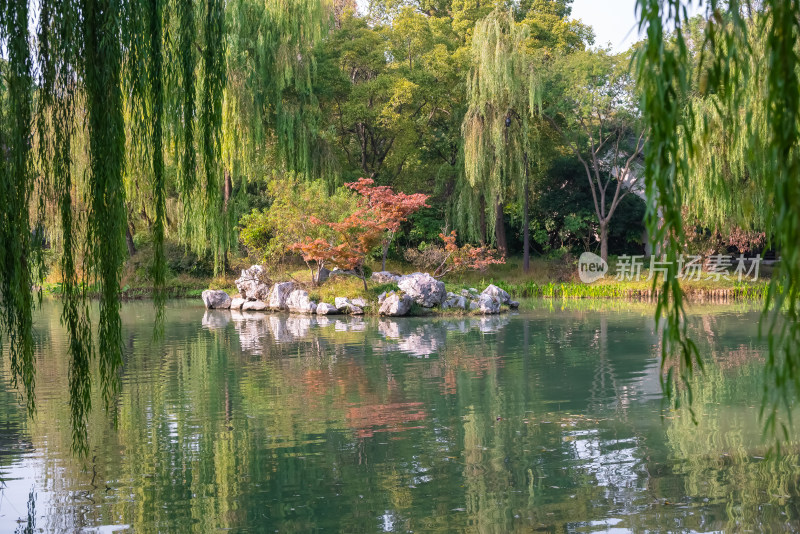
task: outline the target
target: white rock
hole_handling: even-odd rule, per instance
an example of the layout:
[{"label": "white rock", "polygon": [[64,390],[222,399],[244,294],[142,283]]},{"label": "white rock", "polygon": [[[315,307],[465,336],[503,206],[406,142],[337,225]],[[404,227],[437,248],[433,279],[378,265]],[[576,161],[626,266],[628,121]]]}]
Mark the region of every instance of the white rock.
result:
[{"label": "white rock", "polygon": [[426,273],[413,273],[402,277],[398,283],[399,288],[421,306],[429,308],[440,304],[445,300],[446,292],[444,283],[438,280]]},{"label": "white rock", "polygon": [[343,297],[335,297],[334,302],[335,307],[339,310],[340,313],[349,313],[354,314],[353,309],[358,307],[349,298]]},{"label": "white rock", "polygon": [[241,306],[242,311],[264,311],[268,309],[267,304],[260,300],[255,300],[251,301],[247,301]]},{"label": "white rock", "polygon": [[479,303],[477,301],[473,300],[469,302],[469,310],[472,311],[477,311],[480,307]]},{"label": "white rock", "polygon": [[377,272],[373,272],[370,278],[370,280],[376,283],[380,284],[393,283],[397,283],[401,277],[399,275],[386,271],[379,271]]},{"label": "white rock", "polygon": [[382,304],[387,295],[387,292],[385,291],[378,296],[378,302],[379,306]]},{"label": "white rock", "polygon": [[442,305],[442,309],[454,308],[463,310],[467,309],[467,299],[463,296],[457,295],[453,295],[450,297],[448,297]]},{"label": "white rock", "polygon": [[485,294],[480,297],[478,302],[480,311],[483,315],[497,314],[500,312],[500,308],[501,304],[500,298],[495,296]]},{"label": "white rock", "polygon": [[230,308],[233,309],[237,309],[235,310],[241,309],[245,302],[247,302],[245,299],[237,297],[232,299]]},{"label": "white rock", "polygon": [[281,310],[286,310],[287,308],[286,301],[289,295],[295,288],[295,284],[292,282],[282,282],[274,285],[269,295],[267,303],[269,308],[276,311]]},{"label": "white rock", "polygon": [[355,306],[362,307],[367,307],[369,304],[367,300],[361,297],[358,297],[353,299],[352,298],[351,303]]},{"label": "white rock", "polygon": [[316,304],[309,298],[307,291],[303,290],[294,290],[289,295],[286,301],[286,305],[291,313],[296,313],[311,314],[315,312],[316,308]]},{"label": "white rock", "polygon": [[410,311],[412,306],[413,300],[410,296],[403,293],[398,293],[393,291],[387,294],[380,307],[379,314],[387,316],[402,316],[407,315]]},{"label": "white rock", "polygon": [[520,305],[521,304],[517,301],[509,300],[508,305],[511,309],[518,309]]},{"label": "white rock", "polygon": [[363,309],[360,307],[355,305],[351,307],[350,312],[351,315],[363,315],[364,313]]},{"label": "white rock", "polygon": [[337,308],[333,305],[324,302],[317,305],[316,310],[317,315],[331,315],[339,313]]},{"label": "white rock", "polygon": [[489,296],[498,297],[502,305],[503,304],[507,304],[510,300],[510,295],[504,290],[493,284],[490,284],[481,294],[481,296],[487,295]]},{"label": "white rock", "polygon": [[254,265],[249,268],[241,271],[241,277],[234,282],[242,297],[247,300],[267,300],[271,282],[267,275],[266,269],[259,265]]},{"label": "white rock", "polygon": [[217,290],[206,290],[202,292],[201,297],[207,309],[229,309],[231,306],[231,298],[225,291]]}]

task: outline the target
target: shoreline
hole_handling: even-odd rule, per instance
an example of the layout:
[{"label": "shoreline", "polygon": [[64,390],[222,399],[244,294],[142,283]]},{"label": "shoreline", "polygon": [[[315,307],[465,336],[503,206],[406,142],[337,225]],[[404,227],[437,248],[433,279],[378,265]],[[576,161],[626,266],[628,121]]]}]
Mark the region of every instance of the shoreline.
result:
[{"label": "shoreline", "polygon": [[[491,278],[486,281],[502,288],[508,292],[512,298],[537,298],[549,300],[588,300],[655,301],[658,291],[638,286],[626,287],[622,284],[587,285],[571,282],[551,282],[547,284],[528,284],[508,283]],[[734,303],[750,301],[763,301],[768,291],[769,281],[764,281],[759,283],[748,283],[738,287],[710,288],[684,287],[684,294],[688,303]],[[210,288],[223,290],[236,293],[235,287],[212,285],[208,279],[205,284],[188,287],[167,287],[166,292],[166,299],[188,299],[201,298],[202,292]],[[151,284],[120,289],[120,301],[153,300],[155,295]],[[61,294],[52,283],[41,288],[42,295],[59,299]],[[98,298],[99,293],[90,291],[86,296],[92,300]],[[455,283],[459,290],[466,285]],[[319,288],[307,288],[313,291]]]}]

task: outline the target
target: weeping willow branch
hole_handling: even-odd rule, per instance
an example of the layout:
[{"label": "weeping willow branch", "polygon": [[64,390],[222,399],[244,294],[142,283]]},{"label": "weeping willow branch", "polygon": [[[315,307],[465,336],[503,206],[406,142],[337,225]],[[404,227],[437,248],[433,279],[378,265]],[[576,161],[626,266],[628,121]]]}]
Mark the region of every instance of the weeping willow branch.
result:
[{"label": "weeping willow branch", "polygon": [[253,133],[247,137],[254,143],[261,143],[265,131],[274,132],[276,158],[287,170],[299,172],[311,178],[323,177],[331,172],[335,164],[320,135],[321,112],[314,88],[317,74],[314,48],[321,42],[333,25],[333,8],[331,0],[233,0],[227,4],[233,38],[229,52],[229,71],[242,78],[231,87],[228,97],[237,108],[248,111],[251,123],[246,126]]},{"label": "weeping willow branch", "polygon": [[[789,434],[778,418],[780,407],[789,410],[800,391],[800,156],[798,152],[800,100],[797,43],[800,36],[800,1],[765,0],[758,11],[748,2],[710,0],[699,72],[700,98],[690,102],[692,69],[684,27],[688,19],[681,0],[639,0],[640,26],[648,36],[637,58],[637,78],[644,95],[643,113],[651,129],[651,144],[646,154],[648,207],[647,222],[651,239],[662,244],[668,260],[674,266],[684,235],[682,225],[683,200],[698,201],[711,220],[729,216],[739,223],[750,217],[770,235],[782,258],[773,276],[761,321],[770,348],[765,368],[766,381],[762,414],[767,432]],[[663,279],[655,319],[664,320],[663,361],[679,356],[679,378],[688,384],[695,365],[701,364],[695,345],[687,335],[682,293],[674,269]],[[667,393],[672,394],[672,375],[664,382]],[[665,31],[668,23],[675,27],[670,41]]]},{"label": "weeping willow branch", "polygon": [[10,348],[12,374],[15,386],[20,379],[25,390],[28,410],[32,414],[34,410],[34,396],[35,368],[32,331],[32,314],[33,300],[31,290],[32,280],[29,262],[34,254],[28,208],[34,180],[31,170],[32,148],[32,65],[29,39],[28,18],[29,14],[27,0],[3,0],[0,4],[0,35],[8,51],[8,62],[3,66],[7,83],[3,114],[3,134],[0,140],[0,203],[3,207],[0,212],[0,316]]},{"label": "weeping willow branch", "polygon": [[221,261],[221,237],[223,233],[221,226],[222,219],[221,206],[221,185],[219,165],[221,144],[219,133],[221,129],[222,111],[222,100],[226,77],[225,64],[224,31],[224,13],[222,0],[206,0],[206,10],[204,24],[205,47],[203,51],[203,64],[204,78],[203,82],[200,123],[202,132],[203,161],[205,178],[205,213],[206,225],[204,242],[214,241],[215,268],[219,268]]},{"label": "weeping willow branch", "polygon": [[[194,1],[170,0],[42,0],[35,44],[28,29],[28,0],[0,0],[0,40],[8,53],[8,62],[0,60],[0,202],[5,207],[0,212],[0,321],[8,343],[14,382],[23,386],[31,415],[35,408],[35,369],[32,324],[34,273],[41,276],[40,262],[44,229],[59,228],[63,312],[62,321],[68,331],[71,424],[75,450],[88,452],[87,418],[92,406],[93,360],[97,356],[99,388],[106,409],[112,411],[119,390],[122,353],[119,293],[122,268],[128,254],[124,241],[127,218],[126,164],[149,178],[147,194],[139,191],[140,182],[127,184],[144,209],[152,208],[155,256],[153,267],[158,324],[163,312],[166,265],[164,255],[166,220],[165,136],[165,106],[177,106],[185,123],[179,127],[184,134],[171,140],[180,153],[180,189],[191,214],[202,214],[207,207],[220,205],[219,159],[222,103],[226,77],[224,7],[221,0],[203,2],[205,16],[202,35],[198,38],[194,22]],[[194,152],[195,82],[199,78],[204,89],[201,112],[205,173],[204,198],[198,195]],[[100,289],[97,337],[93,338],[86,288],[95,285]],[[171,53],[168,6],[175,8],[180,24],[177,55]],[[44,220],[44,198],[53,198],[57,208],[51,214],[53,220]],[[75,154],[83,147],[87,153],[86,169],[76,162]],[[217,255],[231,245],[227,237],[215,243]],[[198,72],[194,51],[199,45],[203,54],[202,69]],[[32,75],[34,45],[39,76]],[[34,211],[41,218],[31,225],[30,215]],[[76,141],[86,132],[86,147]],[[217,225],[203,228],[214,236]],[[169,73],[179,72],[178,83]]]},{"label": "weeping willow branch", "polygon": [[89,186],[89,209],[87,224],[89,242],[93,244],[90,253],[91,267],[100,282],[100,305],[98,334],[100,385],[106,408],[111,407],[119,388],[119,369],[122,364],[121,326],[119,312],[119,293],[121,270],[126,257],[124,241],[124,227],[126,219],[123,174],[125,159],[125,133],[123,121],[122,93],[120,85],[121,49],[118,37],[120,5],[116,0],[83,0],[81,7],[83,17],[85,90],[87,95],[87,121],[89,125],[89,148],[91,180]]},{"label": "weeping willow branch", "polygon": [[[528,196],[532,139],[535,133],[532,119],[541,106],[537,89],[538,85],[531,58],[527,52],[528,31],[526,26],[516,23],[510,11],[499,8],[476,24],[472,45],[473,66],[468,79],[467,90],[469,107],[462,125],[464,164],[464,175],[474,192],[488,200],[493,216],[488,219],[490,229],[494,230],[494,222],[510,187],[515,189],[519,199],[524,203]],[[525,219],[523,227],[528,226]]]},{"label": "weeping willow branch", "polygon": [[190,220],[189,210],[191,206],[191,196],[194,191],[196,182],[196,158],[194,132],[196,87],[195,83],[196,67],[195,44],[196,29],[195,16],[195,6],[193,0],[176,0],[179,20],[178,25],[179,36],[178,40],[180,64],[180,70],[182,78],[180,89],[183,96],[182,103],[182,122],[179,127],[183,135],[183,142],[180,173],[181,198],[186,212],[185,219]]},{"label": "weeping willow branch", "polygon": [[153,275],[155,294],[155,303],[157,311],[156,330],[160,331],[163,327],[163,312],[165,300],[166,266],[164,251],[165,227],[165,191],[163,141],[163,110],[164,106],[163,71],[163,48],[162,44],[163,34],[163,7],[162,0],[150,0],[149,10],[150,20],[150,55],[149,74],[150,94],[152,109],[152,127],[151,138],[153,185],[155,208],[156,213],[153,230],[154,242],[154,253]]},{"label": "weeping willow branch", "polygon": [[40,152],[39,163],[47,182],[51,185],[57,203],[61,233],[61,252],[60,265],[63,309],[61,319],[67,330],[68,340],[71,426],[74,447],[84,454],[88,449],[86,430],[87,417],[91,407],[91,369],[92,347],[90,322],[85,297],[85,286],[79,276],[76,254],[81,248],[76,235],[76,222],[74,214],[73,141],[75,136],[76,74],[78,55],[78,6],[76,0],[61,0],[44,3],[40,12],[39,29],[39,63],[42,74],[40,85],[38,115],[39,148]]}]

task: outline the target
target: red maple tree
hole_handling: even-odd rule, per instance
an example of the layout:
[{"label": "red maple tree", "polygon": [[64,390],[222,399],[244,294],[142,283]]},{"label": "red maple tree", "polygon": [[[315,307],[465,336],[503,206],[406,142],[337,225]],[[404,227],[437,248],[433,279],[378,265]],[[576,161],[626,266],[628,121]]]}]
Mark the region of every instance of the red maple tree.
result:
[{"label": "red maple tree", "polygon": [[374,180],[361,178],[356,182],[344,184],[362,197],[356,210],[339,222],[322,221],[314,217],[308,218],[312,225],[325,225],[332,231],[332,236],[329,240],[307,237],[302,241],[293,243],[290,248],[299,252],[306,263],[313,262],[317,264],[318,269],[325,265],[332,265],[344,270],[350,270],[363,281],[366,290],[366,276],[364,265],[367,254],[380,242],[383,247],[383,269],[388,248],[397,231],[408,216],[423,207],[427,207],[427,195],[396,193],[388,186],[374,186]]},{"label": "red maple tree", "polygon": [[357,181],[345,185],[363,197],[366,203],[366,207],[371,216],[375,218],[379,226],[383,227],[383,236],[381,241],[382,249],[382,270],[386,270],[386,260],[389,247],[401,225],[412,214],[424,207],[430,207],[427,203],[429,196],[424,194],[408,194],[394,192],[390,186],[375,186],[372,179],[361,178]]},{"label": "red maple tree", "polygon": [[451,272],[471,270],[484,271],[489,265],[496,264],[502,264],[506,262],[503,258],[496,255],[496,251],[484,246],[478,247],[467,244],[459,248],[456,242],[457,234],[454,229],[449,235],[439,234],[440,238],[444,241],[446,255],[444,259],[434,272],[432,276],[439,278]]}]

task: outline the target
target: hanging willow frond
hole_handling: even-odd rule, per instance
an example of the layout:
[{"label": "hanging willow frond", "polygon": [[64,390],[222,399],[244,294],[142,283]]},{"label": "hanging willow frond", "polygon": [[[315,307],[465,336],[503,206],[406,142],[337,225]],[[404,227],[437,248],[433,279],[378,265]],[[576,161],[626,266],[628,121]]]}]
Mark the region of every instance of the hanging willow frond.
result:
[{"label": "hanging willow frond", "polygon": [[117,0],[82,0],[84,51],[83,55],[85,92],[87,96],[87,122],[89,126],[89,164],[91,176],[88,193],[89,210],[87,220],[88,241],[92,244],[90,251],[90,269],[100,282],[100,305],[98,334],[100,383],[103,398],[107,408],[112,406],[119,388],[119,369],[122,364],[122,351],[119,294],[121,270],[127,254],[124,242],[126,218],[123,173],[125,162],[125,136],[121,82],[122,53],[119,39],[120,27],[120,5]]},{"label": "hanging willow frond", "polygon": [[[683,199],[698,203],[710,223],[727,216],[737,223],[749,219],[764,227],[782,258],[772,276],[761,323],[769,344],[769,356],[765,366],[766,384],[762,411],[767,432],[787,431],[777,419],[780,407],[790,410],[800,391],[800,124],[800,82],[797,43],[800,36],[800,3],[796,0],[764,0],[756,10],[750,2],[712,0],[707,4],[705,38],[700,66],[701,98],[690,100],[692,68],[684,28],[688,21],[686,2],[679,0],[637,0],[641,26],[647,37],[637,56],[637,79],[643,94],[643,113],[652,131],[646,158],[647,194],[650,200],[646,223],[652,240],[661,243],[667,260],[675,265],[683,236]],[[663,279],[655,319],[664,319],[662,358],[665,363],[678,354],[680,379],[688,384],[694,365],[701,363],[695,344],[687,337],[683,296],[675,271]],[[672,375],[664,382],[667,392],[672,394]]]},{"label": "hanging willow frond", "polygon": [[[183,135],[166,138],[181,155],[180,191],[189,214],[203,214],[209,205],[219,206],[219,160],[222,100],[226,81],[224,7],[221,0],[205,0],[203,32],[198,37],[193,18],[199,5],[190,0],[41,0],[35,44],[28,29],[28,0],[0,0],[0,38],[9,60],[0,62],[0,197],[0,320],[7,337],[14,381],[23,385],[31,415],[35,408],[32,321],[34,275],[43,276],[40,264],[44,227],[59,239],[63,321],[68,333],[70,362],[70,400],[73,443],[78,453],[88,451],[87,418],[92,405],[92,359],[97,356],[100,389],[106,409],[112,411],[119,389],[122,354],[119,294],[122,268],[128,254],[124,242],[128,190],[145,209],[154,210],[153,227],[155,255],[153,268],[158,321],[162,316],[166,270],[164,244],[166,225],[165,134],[177,132],[165,116],[165,106],[181,109]],[[197,119],[194,101],[196,79],[204,90],[200,117],[203,127],[204,170],[207,181],[198,194],[193,126]],[[86,287],[98,287],[100,304],[97,337],[93,339]],[[174,49],[169,30],[172,11],[180,17],[179,54]],[[228,238],[213,244],[219,256],[231,245]],[[203,50],[203,64],[199,72],[194,58],[197,46]],[[45,197],[54,199],[58,210],[44,212]],[[83,147],[89,160],[85,169],[78,165]],[[31,224],[30,213],[53,218]],[[33,49],[37,52],[38,77],[33,77]],[[125,184],[134,175],[149,181]],[[126,164],[137,170],[126,175]],[[217,231],[204,226],[204,233]],[[87,143],[77,142],[85,134]]]},{"label": "hanging willow frond", "polygon": [[333,4],[331,0],[233,0],[227,4],[232,36],[228,57],[230,71],[246,78],[236,81],[229,95],[239,109],[247,110],[252,122],[247,126],[252,133],[248,138],[255,143],[262,143],[264,132],[274,133],[277,160],[287,169],[315,178],[326,176],[333,168],[332,159],[328,155],[320,136],[321,112],[314,89],[317,74],[314,50],[333,27]]},{"label": "hanging willow frond", "polygon": [[32,171],[32,96],[33,84],[28,19],[29,13],[27,0],[3,0],[0,4],[0,39],[8,50],[8,62],[2,65],[6,81],[0,150],[0,208],[0,320],[4,327],[10,350],[12,374],[15,385],[19,379],[25,390],[29,412],[33,414],[35,370],[32,329],[32,280],[30,266],[34,250],[29,214],[29,205],[34,183]]}]

